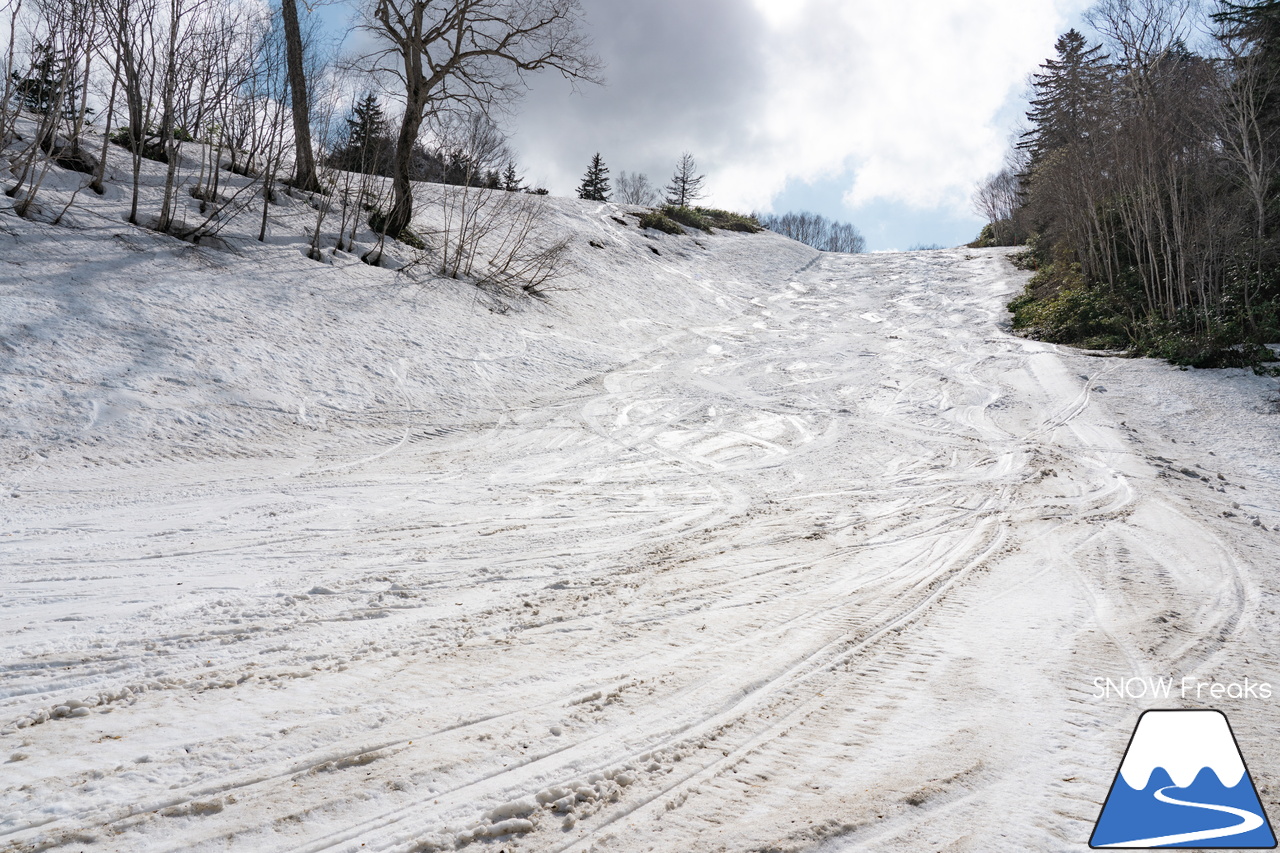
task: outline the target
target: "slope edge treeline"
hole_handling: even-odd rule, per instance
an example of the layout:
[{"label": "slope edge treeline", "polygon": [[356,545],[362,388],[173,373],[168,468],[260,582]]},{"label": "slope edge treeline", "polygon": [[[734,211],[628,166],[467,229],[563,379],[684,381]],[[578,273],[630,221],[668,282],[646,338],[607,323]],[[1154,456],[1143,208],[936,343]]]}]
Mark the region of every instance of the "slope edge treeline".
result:
[{"label": "slope edge treeline", "polygon": [[[1006,167],[979,188],[975,202],[990,222],[977,242],[987,245],[1029,245],[1021,260],[1038,272],[1011,306],[1015,326],[1047,341],[1126,350],[1195,366],[1244,366],[1274,359],[1266,344],[1280,339],[1280,2],[1235,3],[1220,0],[1200,18],[1191,3],[1148,0],[1103,0],[1086,16],[1101,40],[1094,44],[1074,29],[1059,38],[1055,55],[1033,77],[1029,127],[1011,150]],[[1213,35],[1193,50],[1192,39],[1206,29]]]}]

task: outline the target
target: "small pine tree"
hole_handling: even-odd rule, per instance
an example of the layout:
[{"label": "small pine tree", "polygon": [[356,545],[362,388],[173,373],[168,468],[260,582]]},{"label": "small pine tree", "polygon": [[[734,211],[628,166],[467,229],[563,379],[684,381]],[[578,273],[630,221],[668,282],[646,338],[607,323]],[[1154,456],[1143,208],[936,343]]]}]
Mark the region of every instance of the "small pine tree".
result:
[{"label": "small pine tree", "polygon": [[695,160],[690,152],[685,152],[682,156],[673,175],[672,182],[665,189],[667,203],[677,207],[687,207],[692,202],[705,197],[701,186],[705,176],[695,174],[697,169]]},{"label": "small pine tree", "polygon": [[513,192],[517,192],[523,189],[522,182],[516,171],[515,164],[512,162],[507,165],[502,175],[501,184],[501,188],[506,191]]},{"label": "small pine tree", "polygon": [[600,154],[596,152],[578,190],[578,197],[585,200],[602,201],[609,201],[611,194],[611,189],[608,177],[609,169],[604,163]]},{"label": "small pine tree", "polygon": [[[51,44],[41,43],[32,48],[33,58],[30,73],[25,76],[16,71],[11,73],[15,92],[22,106],[31,112],[46,115],[52,110],[61,93],[63,102],[62,110],[64,117],[70,117],[75,113],[70,105],[73,99],[70,93],[78,87],[75,77],[76,68],[73,63],[59,63]],[[64,84],[64,77],[68,78]]]},{"label": "small pine tree", "polygon": [[350,117],[346,118],[347,131],[345,144],[335,153],[334,160],[339,167],[370,174],[379,174],[390,146],[389,123],[375,95],[369,92],[354,105]]}]

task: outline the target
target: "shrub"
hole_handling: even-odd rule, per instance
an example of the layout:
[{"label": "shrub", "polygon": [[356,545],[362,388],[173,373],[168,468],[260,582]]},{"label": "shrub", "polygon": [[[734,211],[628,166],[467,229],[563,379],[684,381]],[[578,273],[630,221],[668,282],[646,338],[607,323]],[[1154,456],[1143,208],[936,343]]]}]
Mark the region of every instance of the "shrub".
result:
[{"label": "shrub", "polygon": [[1012,253],[1007,256],[1009,260],[1016,269],[1027,271],[1035,271],[1040,269],[1040,260],[1033,249],[1028,248],[1021,251]]},{"label": "shrub", "polygon": [[712,227],[710,222],[702,216],[698,209],[667,205],[662,208],[662,212],[667,218],[683,225],[709,233]]},{"label": "shrub", "polygon": [[[144,158],[167,164],[168,156],[163,144],[158,140],[153,141],[149,134],[144,134],[141,149],[138,153]],[[132,151],[135,144],[131,129],[127,126],[122,126],[110,134],[109,138],[112,143]]]},{"label": "shrub", "polygon": [[1263,362],[1276,362],[1276,355],[1267,347],[1251,337],[1238,318],[1197,315],[1190,311],[1185,311],[1170,319],[1149,317],[1137,324],[1134,336],[1134,350],[1140,354],[1164,359],[1174,364],[1199,368],[1231,368],[1254,367],[1257,373],[1271,373],[1275,371],[1259,367]]},{"label": "shrub", "polygon": [[965,246],[969,248],[1003,247],[1019,245],[1023,242],[1023,238],[1019,235],[1019,228],[1015,222],[1009,219],[1004,219],[996,223],[989,223],[983,226],[977,238]]},{"label": "shrub", "polygon": [[644,229],[654,229],[669,234],[680,234],[684,232],[679,224],[666,216],[662,211],[654,210],[641,215],[639,219],[639,226]]},{"label": "shrub", "polygon": [[1124,320],[1125,314],[1122,302],[1098,288],[1090,287],[1084,280],[1078,264],[1053,263],[1042,268],[1027,284],[1023,293],[1010,302],[1009,309],[1013,315],[1013,328],[1027,332],[1038,339],[1054,343],[1072,344],[1093,349],[1113,349],[1126,347],[1130,341]]},{"label": "shrub", "polygon": [[989,223],[983,226],[977,238],[965,246],[968,248],[974,249],[991,247],[995,245],[994,226]]},{"label": "shrub", "polygon": [[713,227],[731,231],[746,233],[758,233],[764,229],[755,217],[718,209],[696,207],[694,211]]}]

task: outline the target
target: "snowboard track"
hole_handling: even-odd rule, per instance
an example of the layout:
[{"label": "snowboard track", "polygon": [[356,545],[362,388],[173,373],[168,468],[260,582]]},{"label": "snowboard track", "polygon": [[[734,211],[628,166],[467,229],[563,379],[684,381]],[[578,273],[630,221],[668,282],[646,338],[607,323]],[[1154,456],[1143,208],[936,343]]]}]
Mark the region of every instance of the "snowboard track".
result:
[{"label": "snowboard track", "polygon": [[[46,521],[13,540],[23,621],[61,612],[104,630],[33,640],[0,665],[0,745],[52,750],[66,737],[87,757],[24,786],[0,784],[0,850],[25,853],[90,843],[99,850],[429,851],[488,844],[488,826],[519,850],[962,850],[1073,849],[1087,837],[1114,767],[1107,763],[1136,705],[1091,696],[1096,676],[1205,675],[1271,666],[1259,613],[1274,590],[1256,569],[1259,529],[1223,526],[1224,490],[1210,480],[1173,479],[1097,398],[1126,368],[1008,335],[1002,305],[1020,280],[999,253],[958,250],[879,256],[822,256],[728,313],[714,326],[667,330],[648,353],[484,421],[437,423],[404,392],[404,410],[331,416],[341,433],[300,433],[299,461],[223,460],[140,454],[83,469],[40,466]],[[192,591],[151,598],[142,591],[179,575]],[[1253,707],[1240,730],[1274,727],[1275,712]],[[140,726],[153,731],[146,756],[127,747]],[[1251,480],[1255,502],[1275,497]]]}]

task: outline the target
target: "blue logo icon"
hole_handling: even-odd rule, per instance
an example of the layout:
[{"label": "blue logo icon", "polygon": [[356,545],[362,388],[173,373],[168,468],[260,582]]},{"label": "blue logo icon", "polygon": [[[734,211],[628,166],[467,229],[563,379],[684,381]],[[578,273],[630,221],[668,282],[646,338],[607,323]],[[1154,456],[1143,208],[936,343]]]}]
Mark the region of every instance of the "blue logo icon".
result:
[{"label": "blue logo icon", "polygon": [[1153,710],[1142,713],[1090,839],[1091,849],[1132,848],[1275,849],[1276,840],[1225,714],[1214,710]]}]

